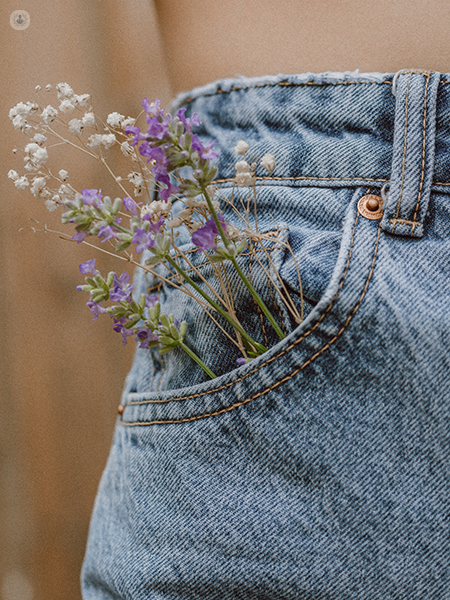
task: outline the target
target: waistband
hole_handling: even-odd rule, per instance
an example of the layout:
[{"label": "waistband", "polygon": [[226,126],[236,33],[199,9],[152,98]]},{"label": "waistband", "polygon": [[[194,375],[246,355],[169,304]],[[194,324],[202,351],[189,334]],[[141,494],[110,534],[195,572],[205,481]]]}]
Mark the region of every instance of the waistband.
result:
[{"label": "waistband", "polygon": [[[188,114],[198,112],[203,123],[198,133],[207,138],[216,140],[215,148],[220,151],[218,179],[225,183],[233,177],[236,157],[232,149],[240,138],[250,143],[251,153],[259,157],[268,152],[274,154],[277,166],[269,179],[261,167],[256,173],[270,184],[282,183],[293,186],[371,186],[380,188],[391,182],[393,161],[394,133],[398,100],[392,91],[394,74],[352,72],[268,76],[270,77],[223,79],[178,95],[172,108],[186,107]],[[433,107],[428,109],[428,116],[435,114],[434,151],[431,179],[433,191],[450,193],[450,78],[449,74],[431,73],[438,85]],[[425,80],[429,72],[411,69],[401,72],[396,87],[401,90],[401,79],[405,80],[404,89],[411,74]],[[419,111],[416,137],[420,137],[420,128],[424,113]]]}]

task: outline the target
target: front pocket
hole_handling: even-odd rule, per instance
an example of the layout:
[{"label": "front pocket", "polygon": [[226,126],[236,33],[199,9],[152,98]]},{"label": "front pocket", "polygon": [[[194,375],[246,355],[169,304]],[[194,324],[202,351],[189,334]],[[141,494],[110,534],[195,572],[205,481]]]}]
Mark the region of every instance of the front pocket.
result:
[{"label": "front pocket", "polygon": [[[157,384],[154,365],[149,358],[148,350],[142,362],[143,353],[138,351],[139,360],[135,363],[124,399],[125,409],[120,421],[125,425],[184,422],[208,416],[218,415],[266,396],[271,392],[281,392],[282,387],[303,376],[305,368],[320,367],[318,357],[335,343],[349,325],[364,298],[373,272],[380,233],[377,221],[369,221],[358,215],[356,205],[365,190],[330,190],[335,194],[340,192],[342,200],[346,199],[340,243],[332,272],[327,282],[323,282],[323,291],[302,323],[282,341],[277,342],[262,356],[243,367],[230,369],[216,379],[205,381],[202,376],[191,384],[179,386],[179,357],[174,353],[170,358],[173,362],[169,368],[173,385],[168,389],[145,389],[137,387],[136,382]],[[226,349],[217,342],[217,337],[210,333],[207,337],[210,355],[232,367],[235,359],[227,356]],[[305,194],[299,193],[298,198],[304,201],[306,214],[312,208],[306,204]],[[285,275],[288,284],[290,279]]]}]

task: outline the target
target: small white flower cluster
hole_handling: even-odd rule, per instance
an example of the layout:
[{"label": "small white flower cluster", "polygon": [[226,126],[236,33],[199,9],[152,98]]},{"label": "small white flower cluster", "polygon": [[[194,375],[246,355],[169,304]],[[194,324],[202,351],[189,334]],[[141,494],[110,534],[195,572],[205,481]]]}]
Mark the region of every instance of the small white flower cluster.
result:
[{"label": "small white flower cluster", "polygon": [[172,206],[172,201],[171,203],[170,197],[167,202],[163,201],[154,201],[149,204],[144,204],[141,209],[140,213],[142,218],[147,214],[151,215],[151,221],[156,224],[158,220],[161,216],[167,217],[171,210]]},{"label": "small white flower cluster", "polygon": [[134,196],[139,196],[142,194],[143,190],[144,181],[143,177],[140,173],[134,172],[130,173],[129,173],[127,177],[128,181],[134,185]]},{"label": "small white flower cluster", "polygon": [[135,119],[130,117],[126,118],[122,115],[117,112],[112,112],[114,113],[109,114],[107,118],[107,124],[114,128],[119,128],[124,129],[128,126],[133,126],[135,123]]},{"label": "small white flower cluster", "polygon": [[86,94],[78,95],[74,93],[72,88],[66,83],[60,83],[56,85],[57,96],[60,101],[59,109],[61,113],[66,114],[71,114],[76,107],[87,107],[90,100],[90,95]]},{"label": "small white flower cluster", "polygon": [[[254,185],[256,181],[255,171],[256,171],[257,164],[254,162],[250,165],[246,160],[242,159],[235,164],[236,173],[233,181],[240,187],[250,187]],[[271,174],[275,168],[275,159],[273,155],[267,152],[260,161],[261,166]],[[247,152],[249,148],[249,144],[243,140],[239,140],[234,149],[234,151],[239,155],[244,156]]]},{"label": "small white flower cluster", "polygon": [[12,121],[14,128],[19,130],[27,136],[31,131],[32,127],[28,124],[27,117],[34,114],[39,110],[39,106],[35,103],[29,101],[26,103],[20,102],[9,110],[9,117]]},{"label": "small white flower cluster", "polygon": [[25,169],[29,171],[34,172],[38,171],[41,166],[46,162],[48,158],[48,154],[47,149],[42,147],[38,143],[32,142],[28,144],[24,148],[25,155],[24,159],[25,163]]},{"label": "small white flower cluster", "polygon": [[102,145],[107,149],[108,149],[117,142],[115,135],[112,133],[110,134],[95,134],[91,135],[88,139],[87,145],[93,149]]}]

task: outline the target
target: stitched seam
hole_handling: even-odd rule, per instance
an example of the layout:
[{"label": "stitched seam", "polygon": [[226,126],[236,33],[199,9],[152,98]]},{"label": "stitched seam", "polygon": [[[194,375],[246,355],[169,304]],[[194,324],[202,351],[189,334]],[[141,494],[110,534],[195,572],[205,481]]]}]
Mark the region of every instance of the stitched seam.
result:
[{"label": "stitched seam", "polygon": [[377,237],[370,271],[362,293],[355,307],[343,326],[333,339],[328,342],[325,346],[293,372],[264,390],[259,392],[251,397],[246,399],[231,406],[213,412],[177,420],[171,420],[127,423],[122,421],[123,426],[141,426],[159,424],[169,424],[182,423],[201,419],[202,418],[217,416],[235,409],[248,403],[275,389],[298,374],[301,370],[307,366],[334,343],[342,334],[349,324],[359,308],[366,293],[374,270],[381,230],[381,222],[379,223]]},{"label": "stitched seam", "polygon": [[156,400],[132,401],[125,404],[125,406],[143,405],[150,404],[165,404],[174,401],[179,401],[196,398],[223,390],[245,379],[259,370],[285,354],[293,348],[315,330],[323,320],[334,304],[341,290],[348,272],[353,249],[356,228],[359,218],[359,214],[357,211],[355,222],[353,228],[347,263],[337,291],[330,304],[314,325],[283,351],[264,362],[258,367],[253,369],[241,377],[219,387],[214,389],[178,398],[175,397],[164,400]]},{"label": "stitched seam", "polygon": [[[319,181],[364,181],[381,182],[390,183],[390,179],[383,179],[363,177],[343,178],[328,178],[312,176],[284,177],[272,177],[269,176],[265,177],[256,177],[256,180],[263,180],[270,181],[272,180],[279,181],[314,180]],[[216,185],[218,183],[222,183],[233,182],[234,178],[224,178],[213,181]],[[450,186],[450,182],[434,182],[431,184],[436,186],[440,185],[445,186]],[[445,82],[450,84],[450,82]]]},{"label": "stitched seam", "polygon": [[[265,177],[261,177],[257,176],[255,180],[264,181],[288,181],[305,180],[328,181],[360,181],[383,182],[389,183],[390,179],[373,178],[365,177],[324,177],[308,176],[286,177],[271,177],[269,176]],[[224,178],[222,179],[214,180],[213,184],[220,183],[233,182],[235,178]]]},{"label": "stitched seam", "polygon": [[[405,102],[405,120],[404,143],[402,165],[402,171],[401,184],[397,206],[397,209],[395,217],[397,219],[399,215],[401,202],[402,198],[403,189],[405,174],[406,156],[407,148],[407,141],[408,119],[408,110],[409,92],[411,79],[413,73],[411,73],[408,82],[406,95]],[[392,229],[392,233],[394,233],[395,227],[395,223]]]},{"label": "stitched seam", "polygon": [[430,75],[428,75],[425,87],[424,98],[423,132],[422,155],[421,175],[420,183],[417,201],[414,214],[413,219],[414,224],[412,226],[411,235],[413,234],[416,226],[415,222],[416,222],[417,213],[419,209],[423,187],[425,170],[425,162],[426,140],[426,127],[427,105],[427,95],[428,87],[430,79]]},{"label": "stitched seam", "polygon": [[423,224],[420,222],[416,221],[412,221],[400,218],[396,219],[389,219],[390,222],[396,224],[394,223],[399,223],[411,225],[415,226],[417,225],[421,226]]},{"label": "stitched seam", "polygon": [[378,85],[385,84],[391,85],[393,81],[385,81],[381,82],[371,81],[349,81],[345,82],[300,82],[296,83],[292,82],[283,82],[259,84],[244,86],[233,86],[228,90],[217,89],[216,92],[208,94],[202,94],[196,97],[187,97],[179,106],[192,102],[199,98],[210,97],[221,94],[227,94],[236,91],[241,91],[259,88],[274,87],[280,86],[281,87],[294,87],[315,86],[319,87],[326,86],[369,84],[374,84]]}]

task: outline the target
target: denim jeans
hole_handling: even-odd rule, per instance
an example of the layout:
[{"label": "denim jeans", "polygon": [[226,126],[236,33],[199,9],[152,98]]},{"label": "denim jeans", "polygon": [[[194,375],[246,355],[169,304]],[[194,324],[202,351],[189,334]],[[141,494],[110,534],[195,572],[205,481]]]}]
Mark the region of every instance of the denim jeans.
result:
[{"label": "denim jeans", "polygon": [[[396,76],[394,97],[391,74],[329,73],[219,81],[179,96],[174,103],[200,115],[199,135],[220,151],[218,185],[224,198],[245,190],[233,188],[236,142],[247,140],[252,155],[274,154],[277,166],[270,176],[257,168],[258,227],[264,233],[289,239],[299,270],[289,251],[267,248],[303,319],[300,325],[285,311],[259,263],[245,251],[240,261],[287,335],[280,342],[246,291],[230,273],[242,326],[271,348],[263,356],[239,368],[236,348],[189,296],[137,273],[136,288],[158,292],[163,309],[188,322],[187,342],[219,377],[212,380],[183,352],[174,351],[161,357],[157,351],[138,349],[125,387],[111,452],[96,499],[82,576],[84,600],[294,600],[448,600],[450,596],[449,440],[450,388],[450,76],[411,69]],[[190,253],[203,276],[198,284],[215,283],[201,253]],[[367,210],[366,195],[377,196],[382,211]],[[237,217],[225,202],[224,215],[231,223]],[[179,240],[186,252],[192,250],[187,240]]]}]

